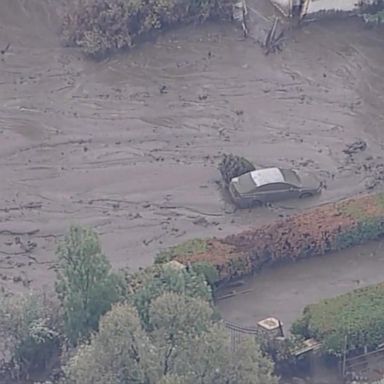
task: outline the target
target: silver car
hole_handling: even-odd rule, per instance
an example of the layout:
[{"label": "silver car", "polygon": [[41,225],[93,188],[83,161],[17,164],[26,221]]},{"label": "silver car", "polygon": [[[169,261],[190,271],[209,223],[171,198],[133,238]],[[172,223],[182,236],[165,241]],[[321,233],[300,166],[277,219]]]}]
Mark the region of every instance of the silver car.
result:
[{"label": "silver car", "polygon": [[295,170],[273,167],[275,168],[266,168],[248,172],[232,179],[229,185],[229,190],[231,198],[237,207],[244,208],[260,205],[267,202],[277,201],[286,199],[310,197],[321,192],[322,184],[314,175],[301,173]]}]

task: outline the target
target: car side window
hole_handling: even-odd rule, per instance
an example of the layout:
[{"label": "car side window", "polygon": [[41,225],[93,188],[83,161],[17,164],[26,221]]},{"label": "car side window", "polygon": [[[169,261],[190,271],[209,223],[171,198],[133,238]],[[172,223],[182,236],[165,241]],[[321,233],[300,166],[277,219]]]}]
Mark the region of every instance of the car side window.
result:
[{"label": "car side window", "polygon": [[259,187],[256,191],[265,192],[281,191],[285,190],[290,189],[291,186],[289,184],[285,183],[270,183]]},{"label": "car side window", "polygon": [[283,190],[289,190],[291,187],[291,185],[286,183],[274,183],[274,190],[278,191]]}]

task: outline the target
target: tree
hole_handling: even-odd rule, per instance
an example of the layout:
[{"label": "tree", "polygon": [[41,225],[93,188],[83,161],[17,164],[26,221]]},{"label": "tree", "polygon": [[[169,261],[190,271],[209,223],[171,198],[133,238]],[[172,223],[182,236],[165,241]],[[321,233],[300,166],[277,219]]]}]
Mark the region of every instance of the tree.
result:
[{"label": "tree", "polygon": [[60,342],[60,320],[58,314],[58,306],[56,302],[38,293],[32,294],[24,294],[7,296],[0,293],[0,357],[4,358],[4,363],[8,366],[8,375],[23,378],[45,370],[50,361],[56,357],[59,352]]},{"label": "tree", "polygon": [[151,328],[152,330],[151,335],[152,341],[156,347],[161,369],[161,374],[165,376],[175,371],[180,359],[182,352],[188,349],[190,341],[204,332],[207,332],[212,324],[213,311],[208,303],[204,301],[183,295],[179,295],[174,293],[165,293],[154,301],[151,306],[149,312]]},{"label": "tree", "polygon": [[156,369],[152,363],[154,352],[151,348],[151,343],[142,328],[136,310],[127,304],[116,304],[101,320],[98,333],[92,335],[89,344],[81,346],[76,354],[64,369],[66,383],[81,384],[110,384],[129,383],[146,384],[151,382],[151,373]]},{"label": "tree", "polygon": [[222,324],[215,323],[212,318],[213,311],[208,303],[195,298],[173,293],[166,293],[152,301],[149,312],[149,320],[151,324],[151,330],[147,330],[142,327],[137,311],[129,304],[115,305],[102,319],[98,333],[92,336],[89,345],[83,346],[65,368],[66,384],[182,384],[277,384],[272,374],[272,364],[261,353],[253,339],[239,342],[238,348],[234,354],[230,350],[228,333]]},{"label": "tree", "polygon": [[184,355],[180,356],[179,361],[178,372],[190,372],[186,384],[194,384],[197,382],[203,384],[277,384],[277,380],[273,375],[273,365],[270,360],[263,356],[258,346],[255,341],[254,337],[246,336],[237,343],[235,352],[229,348],[229,337],[228,330],[224,328],[221,324],[216,324],[210,328],[209,332],[203,333],[198,337],[191,340],[190,344]]},{"label": "tree", "polygon": [[117,275],[111,272],[110,264],[102,252],[97,234],[90,229],[72,225],[68,234],[58,248],[57,252],[58,258],[56,290],[64,311],[65,332],[71,342],[75,343],[80,339],[88,336],[90,331],[96,329],[101,315],[105,313],[111,308],[111,304],[119,300],[119,279]]},{"label": "tree", "polygon": [[203,300],[208,302],[212,300],[212,292],[210,287],[207,283],[203,274],[198,274],[193,271],[181,270],[175,270],[166,265],[157,265],[129,277],[129,283],[133,288],[131,294],[130,299],[137,310],[141,319],[143,326],[147,328],[151,326],[149,318],[149,311],[152,302],[164,293],[171,292],[185,295]]}]

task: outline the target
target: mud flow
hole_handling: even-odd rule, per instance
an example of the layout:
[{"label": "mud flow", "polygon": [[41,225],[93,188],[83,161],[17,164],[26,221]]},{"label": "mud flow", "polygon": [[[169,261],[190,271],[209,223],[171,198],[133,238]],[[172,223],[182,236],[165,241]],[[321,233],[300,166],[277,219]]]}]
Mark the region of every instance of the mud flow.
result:
[{"label": "mud flow", "polygon": [[[265,56],[258,44],[258,34],[275,12],[265,3],[249,2],[251,18],[250,37],[245,40],[236,26],[212,24],[180,29],[163,34],[157,41],[98,63],[86,60],[78,51],[61,47],[57,32],[61,2],[46,0],[2,0],[0,6],[0,64],[0,269],[2,285],[16,290],[52,283],[55,245],[72,223],[90,225],[100,234],[104,250],[116,268],[128,266],[133,269],[150,264],[157,250],[194,237],[221,236],[322,203],[335,200],[371,189],[380,189],[383,178],[383,64],[384,46],[383,31],[368,30],[356,19],[310,23],[291,33],[282,53]],[[223,152],[230,152],[247,157],[259,166],[273,165],[298,168],[314,172],[328,184],[320,198],[299,202],[291,202],[250,211],[236,211],[223,197],[217,183],[219,176],[216,166]],[[351,153],[342,152],[347,146],[360,140],[367,146]]]}]

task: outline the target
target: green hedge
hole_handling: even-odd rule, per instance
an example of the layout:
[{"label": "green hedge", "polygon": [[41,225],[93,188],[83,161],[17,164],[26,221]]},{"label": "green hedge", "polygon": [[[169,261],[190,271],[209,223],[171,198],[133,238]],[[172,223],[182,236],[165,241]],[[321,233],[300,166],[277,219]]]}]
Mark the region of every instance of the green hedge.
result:
[{"label": "green hedge", "polygon": [[372,195],[366,195],[333,203],[325,204],[316,208],[266,225],[262,225],[250,230],[221,239],[195,240],[174,247],[158,256],[158,262],[168,261],[174,259],[185,264],[190,263],[203,262],[213,265],[218,271],[220,281],[224,281],[242,276],[257,271],[266,265],[284,261],[291,261],[316,256],[343,249],[381,237],[384,233],[384,193],[380,193]]},{"label": "green hedge", "polygon": [[159,30],[183,23],[201,22],[207,19],[227,19],[231,17],[232,11],[232,0],[80,0],[77,5],[71,8],[65,16],[62,27],[62,34],[64,42],[69,46],[79,46],[85,54],[95,57],[103,56],[117,50],[125,49],[135,46],[141,39],[145,38]]},{"label": "green hedge", "polygon": [[337,355],[343,352],[345,344],[345,337],[347,337],[347,347],[349,351],[362,348],[367,345],[370,348],[375,348],[384,341],[384,282],[377,285],[358,290],[330,299],[323,300],[317,304],[313,304],[308,306],[304,309],[302,317],[295,322],[292,327],[292,333],[306,338],[312,337],[321,342],[325,351]]}]

